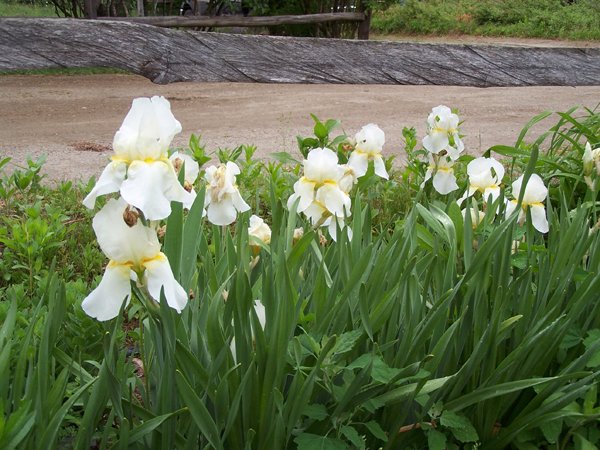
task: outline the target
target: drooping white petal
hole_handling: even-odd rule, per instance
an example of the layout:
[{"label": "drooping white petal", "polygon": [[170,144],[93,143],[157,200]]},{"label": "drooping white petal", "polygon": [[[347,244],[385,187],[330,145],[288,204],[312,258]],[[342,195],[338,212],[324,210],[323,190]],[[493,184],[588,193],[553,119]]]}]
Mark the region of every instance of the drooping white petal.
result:
[{"label": "drooping white petal", "polygon": [[438,170],[433,177],[433,185],[436,191],[441,194],[445,195],[453,191],[458,189],[455,176],[453,170],[442,170],[438,169]]},{"label": "drooping white petal", "polygon": [[431,166],[429,166],[425,174],[423,181],[420,186],[420,188],[423,188],[428,180],[431,179],[433,172],[433,167]]},{"label": "drooping white petal", "polygon": [[316,199],[319,202],[332,214],[339,217],[350,216],[351,212],[351,198],[335,184],[325,184],[317,190]]},{"label": "drooping white petal", "polygon": [[93,228],[102,251],[112,260],[121,263],[138,261],[155,256],[160,250],[160,245],[154,229],[144,226],[140,220],[132,228],[126,224],[123,217],[127,204],[123,199],[110,199],[106,204],[96,215],[93,220]]},{"label": "drooping white petal", "polygon": [[362,177],[367,173],[368,167],[368,154],[355,150],[350,156],[348,161],[348,165],[353,169],[357,177]]},{"label": "drooping white petal", "polygon": [[464,150],[464,144],[460,138],[458,132],[454,132],[452,135],[453,145],[451,145],[450,140],[448,146],[446,149],[449,157],[453,160],[457,160],[460,156],[460,155]]},{"label": "drooping white petal", "polygon": [[327,226],[328,228],[328,232],[333,241],[337,242],[337,228],[339,227],[341,231],[347,232],[348,240],[351,240],[353,235],[352,229],[346,225],[342,219],[332,218]]},{"label": "drooping white petal", "polygon": [[515,200],[506,200],[505,209],[505,218],[507,218],[511,215],[512,215],[515,210],[517,206],[517,201]]},{"label": "drooping white petal", "polygon": [[257,300],[254,301],[254,310],[256,314],[262,329],[264,330],[266,323],[266,311],[264,306],[261,301],[257,299]]},{"label": "drooping white petal", "polygon": [[168,217],[171,212],[170,201],[177,201],[190,206],[193,202],[194,196],[183,188],[178,181],[171,165],[164,161],[145,162],[136,160],[129,165],[127,179],[122,183],[121,194],[128,203],[140,209],[148,220],[158,220]]},{"label": "drooping white petal", "polygon": [[130,275],[131,269],[125,265],[115,264],[111,262],[107,267],[100,283],[82,302],[82,308],[86,314],[98,320],[103,321],[110,320],[117,316],[124,301],[129,302],[131,294]]},{"label": "drooping white petal", "polygon": [[374,168],[375,174],[382,178],[386,179],[386,180],[390,178],[385,167],[385,164],[381,155],[375,155],[373,159],[374,163]]},{"label": "drooping white petal", "polygon": [[232,201],[234,205],[238,212],[244,212],[250,210],[250,207],[244,200],[241,196],[238,190],[236,188],[236,191],[231,195]]},{"label": "drooping white petal", "polygon": [[83,201],[83,203],[87,208],[92,209],[94,208],[96,198],[99,196],[119,191],[126,176],[127,168],[127,164],[122,161],[113,161],[106,166],[91,192],[87,195]]},{"label": "drooping white petal", "polygon": [[499,196],[501,191],[500,187],[495,186],[497,187],[490,187],[486,188],[483,194],[483,198],[485,202],[489,201],[491,196],[491,202],[492,202],[496,201]]},{"label": "drooping white petal", "polygon": [[237,216],[237,212],[232,200],[233,199],[230,199],[219,202],[213,202],[208,205],[207,210],[207,217],[210,222],[215,225],[223,226],[231,224],[235,221]]},{"label": "drooping white petal", "polygon": [[156,257],[144,263],[145,271],[145,277],[149,294],[157,301],[160,301],[161,288],[164,290],[164,295],[168,305],[179,313],[186,305],[188,300],[188,296],[185,291],[175,278],[167,258],[163,253],[159,253]]},{"label": "drooping white petal", "polygon": [[315,201],[310,204],[309,207],[304,210],[304,213],[314,226],[320,221],[321,221],[323,217],[327,212],[327,211],[320,203]]},{"label": "drooping white petal", "polygon": [[535,229],[542,233],[547,233],[549,230],[549,225],[547,220],[546,215],[545,207],[541,205],[533,205],[529,207],[531,213],[532,223]]},{"label": "drooping white petal", "polygon": [[302,176],[294,185],[294,193],[288,200],[288,209],[290,209],[297,197],[301,198],[297,207],[297,212],[303,212],[307,208],[308,208],[313,201],[315,197],[315,183],[309,180]]}]

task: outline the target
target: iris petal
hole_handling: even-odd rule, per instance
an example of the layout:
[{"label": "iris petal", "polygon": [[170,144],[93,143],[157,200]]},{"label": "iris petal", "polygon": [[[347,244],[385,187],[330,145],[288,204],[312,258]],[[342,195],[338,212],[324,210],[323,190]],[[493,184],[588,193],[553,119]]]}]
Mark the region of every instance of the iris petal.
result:
[{"label": "iris petal", "polygon": [[433,177],[433,185],[437,192],[444,195],[458,189],[458,186],[453,172],[444,170],[438,170]]},{"label": "iris petal", "polygon": [[162,161],[147,162],[141,161],[134,161],[129,165],[128,175],[121,188],[121,194],[128,203],[140,209],[148,220],[158,220],[168,217],[171,212],[170,201],[177,201],[187,204],[193,203],[193,196],[180,185],[170,164]]},{"label": "iris petal", "polygon": [[354,151],[350,156],[348,161],[348,165],[355,171],[356,177],[360,177],[364,176],[367,172],[368,166],[368,155],[365,153]]},{"label": "iris petal", "polygon": [[236,210],[232,201],[230,200],[226,200],[219,202],[212,202],[207,208],[207,217],[209,221],[213,224],[220,226],[228,225],[234,222],[236,218],[237,214]]},{"label": "iris petal", "polygon": [[529,208],[531,213],[532,223],[535,229],[542,233],[547,233],[549,230],[549,225],[547,220],[546,215],[545,207],[541,205],[533,205]]},{"label": "iris petal", "polygon": [[130,269],[128,266],[109,263],[109,264],[100,283],[82,302],[82,308],[86,314],[101,321],[110,320],[117,316],[124,301],[129,302],[131,294],[130,277]]},{"label": "iris petal", "polygon": [[99,196],[119,191],[126,175],[127,166],[125,162],[116,161],[110,163],[106,166],[91,192],[87,195],[83,201],[83,204],[90,209],[94,208],[96,198]]},{"label": "iris petal", "polygon": [[186,305],[188,300],[188,296],[183,288],[177,281],[174,276],[168,260],[164,254],[160,253],[159,255],[151,260],[143,264],[146,269],[145,276],[149,293],[156,301],[160,301],[160,295],[162,289],[168,305],[179,313]]},{"label": "iris petal", "polygon": [[386,180],[390,178],[385,167],[385,164],[381,155],[375,155],[374,158],[374,168],[375,174],[382,178],[386,179]]}]

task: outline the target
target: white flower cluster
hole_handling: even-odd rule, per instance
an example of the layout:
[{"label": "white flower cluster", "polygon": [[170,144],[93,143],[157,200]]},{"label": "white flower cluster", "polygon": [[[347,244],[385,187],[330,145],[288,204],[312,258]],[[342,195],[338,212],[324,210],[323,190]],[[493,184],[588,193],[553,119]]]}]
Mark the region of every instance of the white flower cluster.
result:
[{"label": "white flower cluster", "polygon": [[354,172],[351,167],[339,165],[336,153],[327,148],[317,148],[310,151],[307,157],[303,162],[304,174],[294,185],[294,192],[289,198],[287,204],[290,211],[297,202],[296,211],[300,213],[304,213],[315,227],[327,226],[331,236],[335,241],[338,227],[344,228],[344,218],[351,215],[351,200],[348,193],[354,183]]},{"label": "white flower cluster", "polygon": [[337,229],[347,229],[350,239],[352,235],[351,229],[346,226],[344,219],[351,216],[351,199],[349,194],[358,178],[365,176],[368,170],[369,162],[373,161],[374,173],[378,176],[385,179],[389,178],[381,153],[385,142],[385,134],[376,124],[367,124],[354,137],[354,149],[345,165],[339,164],[338,156],[333,150],[326,148],[315,148],[309,152],[307,158],[303,162],[304,174],[294,185],[294,192],[289,198],[287,204],[290,211],[297,202],[296,211],[305,215],[315,227],[327,227],[329,234],[333,240],[337,240]]},{"label": "white flower cluster", "polygon": [[[137,282],[156,302],[160,301],[162,291],[168,305],[179,312],[186,306],[188,295],[176,280],[166,256],[161,252],[157,232],[159,222],[171,215],[171,201],[181,202],[186,208],[190,208],[196,197],[193,186],[199,174],[199,167],[196,161],[188,155],[176,152],[169,157],[168,150],[174,136],[181,131],[181,125],[172,114],[169,103],[164,97],[135,98],[130,110],[113,140],[114,154],[94,187],[83,202],[89,209],[93,208],[98,196],[118,192],[121,198],[109,200],[93,219],[93,227],[101,248],[110,261],[99,285],[83,300],[82,307],[87,314],[99,320],[108,320],[117,316],[121,306],[131,298],[130,280]],[[217,167],[208,167],[205,177],[207,183],[205,205],[209,222],[218,225],[228,225],[234,222],[238,213],[250,209],[241,196],[234,182],[239,169],[232,161]],[[183,166],[185,185],[180,184],[177,177]]]},{"label": "white flower cluster", "polygon": [[453,113],[449,107],[441,105],[432,109],[427,120],[427,134],[423,140],[423,146],[428,152],[428,159],[429,165],[422,186],[430,179],[433,178],[433,185],[437,192],[444,195],[458,189],[453,167],[455,162],[464,150],[464,145],[460,136],[458,115]]},{"label": "white flower cluster", "polygon": [[[441,105],[432,109],[427,120],[427,134],[423,140],[423,146],[428,153],[428,160],[429,164],[421,188],[428,180],[432,179],[434,189],[439,193],[444,195],[459,189],[454,171],[454,164],[464,150],[464,145],[461,139],[459,127],[459,117],[446,106]],[[505,173],[503,165],[493,158],[480,157],[471,160],[467,166],[468,186],[462,197],[458,201],[459,205],[480,191],[486,212],[490,213],[488,206],[499,198],[501,190],[500,186]],[[549,228],[543,203],[547,195],[547,190],[540,176],[533,173],[525,187],[518,221],[522,224],[525,219],[527,210],[531,212],[533,226],[540,232],[546,233]],[[486,213],[474,204],[471,210],[471,223],[475,228],[483,219]],[[514,197],[518,197],[522,187],[523,175],[512,183],[512,192]],[[515,210],[518,203],[516,199],[506,201],[505,216],[509,217]],[[492,214],[497,214],[495,208]],[[467,212],[463,210],[463,217]]]},{"label": "white flower cluster", "polygon": [[[179,312],[186,306],[188,295],[177,281],[156,237],[160,222],[171,214],[171,201],[181,202],[189,210],[197,196],[193,186],[200,172],[197,162],[188,155],[176,152],[169,156],[168,151],[172,140],[181,130],[181,125],[172,114],[169,103],[164,97],[136,98],[113,140],[114,154],[93,189],[84,200],[86,207],[93,208],[98,196],[119,192],[120,199],[110,199],[94,218],[93,225],[100,247],[109,259],[103,278],[98,286],[84,300],[82,306],[86,313],[100,320],[108,320],[117,316],[124,302],[130,302],[132,280],[158,302],[163,295],[168,305]],[[382,155],[386,135],[376,124],[367,124],[349,140],[354,148],[346,164],[340,164],[337,154],[329,148],[316,148],[310,151],[303,163],[303,174],[293,186],[294,191],[286,203],[289,209],[304,214],[315,228],[326,227],[332,239],[337,240],[337,229],[346,230],[350,239],[353,233],[344,220],[351,216],[351,191],[359,178],[367,175],[371,162],[374,174],[384,179],[389,178]],[[423,142],[429,163],[422,186],[431,178],[434,189],[443,195],[458,189],[453,165],[464,150],[459,128],[459,117],[447,107],[442,105],[432,109],[427,121],[428,130]],[[234,223],[238,213],[251,209],[242,197],[235,181],[241,170],[234,162],[206,168],[205,174],[206,192],[203,213],[212,224],[224,226]],[[503,166],[493,158],[480,157],[472,160],[467,167],[468,187],[458,202],[462,203],[479,192],[484,204],[483,210],[479,210],[475,202],[471,211],[471,222],[476,227],[500,196],[505,171]],[[523,189],[519,221],[523,222],[529,209],[534,228],[544,233],[548,231],[544,203],[548,191],[539,175],[533,174],[524,188],[522,176],[512,184],[513,200],[507,201],[505,211],[508,218],[518,206],[517,199]],[[271,229],[260,217],[252,215],[248,231],[255,254],[271,242]],[[593,150],[588,142],[583,158],[584,173],[589,181],[594,165],[600,177],[600,149]],[[177,178],[182,169],[184,182],[183,187]],[[300,233],[294,232],[294,239],[300,239]]]}]

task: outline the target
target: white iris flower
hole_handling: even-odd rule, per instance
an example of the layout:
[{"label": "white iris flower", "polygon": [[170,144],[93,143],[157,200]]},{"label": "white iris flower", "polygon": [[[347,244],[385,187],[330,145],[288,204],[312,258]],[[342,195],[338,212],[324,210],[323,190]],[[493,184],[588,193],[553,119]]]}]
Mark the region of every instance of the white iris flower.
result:
[{"label": "white iris flower", "polygon": [[458,185],[457,185],[453,167],[454,161],[447,156],[434,156],[430,154],[429,157],[429,165],[423,182],[420,187],[423,187],[427,181],[433,177],[433,186],[438,193],[445,195],[453,191],[458,189]]},{"label": "white iris flower", "polygon": [[131,295],[130,279],[136,281],[143,285],[154,300],[160,301],[162,289],[168,305],[179,313],[187,305],[188,295],[174,278],[168,259],[160,250],[160,244],[154,229],[143,225],[141,221],[129,226],[124,220],[124,214],[129,206],[122,198],[109,200],[93,219],[93,226],[100,248],[110,260],[100,283],[83,301],[82,308],[90,316],[102,321],[109,320],[117,316],[124,301],[129,302]]},{"label": "white iris flower", "polygon": [[423,140],[423,145],[426,150],[433,154],[438,154],[443,151],[446,151],[449,157],[453,160],[457,159],[464,149],[464,145],[460,137],[459,130],[459,117],[451,111],[449,107],[441,105],[432,109],[427,121],[428,127],[427,134]]},{"label": "white iris flower", "polygon": [[307,158],[304,162],[304,175],[294,185],[294,192],[288,199],[288,209],[298,200],[297,212],[305,214],[314,226],[327,226],[331,236],[335,241],[337,233],[336,224],[343,229],[345,225],[343,219],[351,215],[351,200],[348,194],[354,181],[353,169],[338,164],[338,157],[332,150],[325,148],[318,148],[310,151]]},{"label": "white iris flower", "polygon": [[460,202],[473,195],[478,191],[482,193],[484,202],[491,197],[493,202],[500,196],[500,185],[504,176],[505,170],[501,163],[493,158],[480,157],[470,161],[467,167],[467,172],[469,179],[469,186],[463,197],[458,201]]},{"label": "white iris flower", "polygon": [[376,124],[368,124],[361,129],[355,136],[355,149],[350,156],[348,164],[354,171],[357,177],[362,177],[367,173],[369,159],[373,161],[375,174],[385,179],[389,179],[381,153],[385,140],[385,134]]},{"label": "white iris flower", "polygon": [[250,218],[249,225],[248,234],[257,240],[262,242],[267,246],[271,241],[271,230],[269,226],[265,223],[263,219],[253,214]]},{"label": "white iris flower", "polygon": [[184,189],[179,183],[172,163],[168,157],[168,148],[174,136],[181,131],[181,125],[172,114],[169,102],[163,97],[155,96],[151,98],[138,98],[134,99],[130,110],[116,134],[113,141],[114,156],[104,170],[95,186],[82,203],[89,208],[93,208],[97,197],[108,193],[119,192],[126,202],[140,210],[148,220],[159,220],[167,217],[171,213],[170,201],[182,202],[188,209],[193,202],[195,196]]},{"label": "white iris flower", "polygon": [[205,178],[207,182],[205,206],[207,207],[207,216],[209,221],[216,225],[228,225],[234,222],[237,216],[237,212],[243,212],[247,211],[251,208],[243,199],[240,194],[236,184],[236,177],[240,172],[240,168],[234,163],[229,160],[226,164],[222,164],[218,166],[212,166],[206,169]]},{"label": "white iris flower", "polygon": [[[522,204],[522,208],[519,213],[518,220],[522,225],[526,217],[526,210],[529,209],[531,215],[533,227],[542,233],[549,232],[549,225],[546,217],[546,213],[544,204],[548,191],[540,176],[536,174],[532,174],[525,188]],[[523,174],[517,180],[512,183],[512,191],[513,197],[518,197],[522,188]],[[506,201],[506,217],[510,216],[515,210],[517,206],[517,199]]]}]

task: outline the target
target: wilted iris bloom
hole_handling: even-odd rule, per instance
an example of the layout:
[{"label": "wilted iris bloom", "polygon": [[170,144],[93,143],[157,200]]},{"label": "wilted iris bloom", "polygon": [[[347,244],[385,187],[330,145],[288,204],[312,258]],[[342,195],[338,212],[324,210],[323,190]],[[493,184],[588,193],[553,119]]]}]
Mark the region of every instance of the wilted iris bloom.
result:
[{"label": "wilted iris bloom", "polygon": [[193,185],[197,179],[199,174],[199,164],[189,155],[184,153],[180,153],[176,151],[169,158],[175,170],[176,174],[179,174],[182,167],[184,171],[184,189],[189,192],[193,193],[195,195]]},{"label": "wilted iris bloom", "polygon": [[269,226],[265,223],[263,219],[253,214],[250,218],[248,232],[249,236],[257,240],[262,242],[267,246],[271,241],[271,230]]},{"label": "wilted iris bloom", "polygon": [[236,184],[236,176],[241,173],[239,167],[234,163],[230,161],[225,164],[217,166],[212,166],[206,169],[205,178],[207,182],[205,206],[207,207],[207,216],[209,221],[214,224],[223,226],[233,223],[236,219],[238,212],[243,212],[247,211],[251,208],[243,199],[240,194]]},{"label": "wilted iris bloom", "polygon": [[[471,228],[476,229],[480,223],[484,220],[485,216],[485,213],[477,209],[476,205],[473,205],[471,209],[470,207],[470,212]],[[466,220],[466,216],[467,210],[462,208],[461,212],[463,217],[463,220]]]},{"label": "wilted iris bloom", "polygon": [[454,161],[447,156],[434,156],[430,154],[429,157],[429,165],[423,182],[420,187],[423,187],[427,181],[433,177],[433,186],[438,193],[445,195],[453,191],[458,189],[458,185],[457,185],[453,167]]},{"label": "wilted iris bloom", "polygon": [[138,208],[148,220],[159,220],[167,217],[171,213],[170,201],[182,202],[188,209],[193,202],[195,196],[184,189],[179,183],[172,163],[168,156],[168,148],[175,135],[181,131],[181,125],[172,114],[169,102],[163,97],[155,96],[151,98],[138,98],[134,99],[130,110],[113,140],[113,147],[115,154],[104,170],[95,186],[82,203],[89,208],[93,208],[97,197],[108,193],[119,192],[126,202]]},{"label": "wilted iris bloom", "polygon": [[131,295],[131,279],[146,288],[153,300],[160,301],[161,290],[164,290],[164,295],[168,305],[179,313],[186,306],[188,295],[175,279],[167,257],[160,251],[161,247],[154,229],[148,226],[143,225],[141,220],[135,220],[135,216],[126,223],[124,217],[129,213],[129,206],[122,198],[109,200],[93,219],[93,226],[99,245],[106,256],[110,259],[100,284],[83,300],[82,307],[87,314],[101,321],[109,320],[117,316],[124,301],[129,302]]},{"label": "wilted iris bloom", "polygon": [[473,195],[478,191],[482,193],[484,202],[491,197],[493,202],[500,196],[500,185],[503,178],[505,170],[501,163],[493,158],[480,157],[470,161],[467,167],[467,172],[469,179],[469,186],[463,197],[458,201],[460,202]]},{"label": "wilted iris bloom", "polygon": [[337,156],[332,150],[325,148],[318,148],[310,151],[307,158],[304,162],[304,175],[294,185],[294,192],[288,200],[288,208],[292,208],[295,202],[298,201],[297,212],[302,212],[309,218],[314,226],[328,226],[331,236],[335,241],[336,235],[336,222],[342,229],[344,226],[343,219],[351,215],[351,200],[347,192],[352,186],[354,178],[349,168],[339,165]]},{"label": "wilted iris bloom", "polygon": [[438,154],[444,150],[453,161],[457,159],[464,149],[464,145],[460,137],[459,130],[459,117],[451,111],[449,107],[442,105],[433,108],[428,117],[427,124],[428,125],[427,134],[423,140],[423,145],[426,150],[433,154]]},{"label": "wilted iris bloom", "polygon": [[585,149],[583,157],[583,170],[585,175],[590,175],[592,172],[595,165],[597,174],[600,176],[600,148],[592,149],[591,145],[588,141],[585,146]]},{"label": "wilted iris bloom", "polygon": [[[518,220],[520,224],[524,223],[526,216],[526,212],[529,208],[534,228],[543,233],[549,232],[549,225],[546,217],[546,213],[544,204],[548,191],[540,176],[536,174],[532,174],[525,188],[521,209],[519,213]],[[517,180],[512,183],[512,194],[514,198],[518,197],[522,188],[523,174]],[[506,217],[510,216],[515,211],[518,201],[514,199],[506,202]]]},{"label": "wilted iris bloom", "polygon": [[596,170],[596,174],[600,177],[600,148],[592,149],[591,145],[588,141],[585,146],[583,157],[583,171],[584,179],[586,183],[591,190],[595,190],[596,185],[596,181],[592,177],[594,170],[594,165]]},{"label": "wilted iris bloom", "polygon": [[348,161],[348,165],[353,169],[357,177],[362,177],[367,173],[369,160],[373,161],[375,174],[385,179],[389,179],[381,153],[385,140],[385,134],[376,124],[367,124],[355,136],[355,148]]}]

